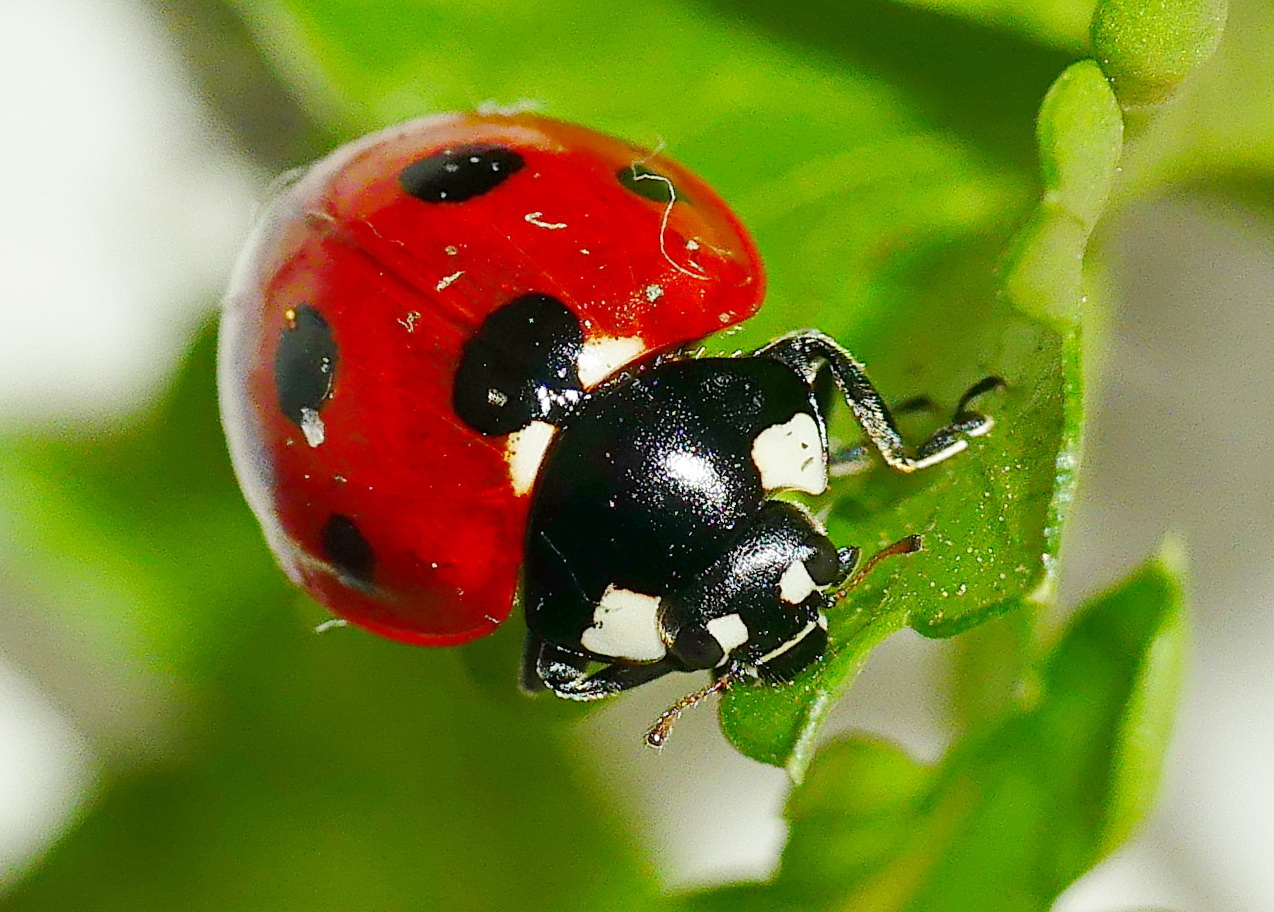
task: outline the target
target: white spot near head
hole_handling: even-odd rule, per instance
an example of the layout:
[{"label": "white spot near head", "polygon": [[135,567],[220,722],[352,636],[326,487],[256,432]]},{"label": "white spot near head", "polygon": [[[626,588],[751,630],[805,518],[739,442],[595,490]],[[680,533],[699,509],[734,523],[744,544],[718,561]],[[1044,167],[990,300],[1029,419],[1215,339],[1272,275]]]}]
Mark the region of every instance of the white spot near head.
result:
[{"label": "white spot near head", "polygon": [[746,642],[749,636],[749,630],[738,613],[709,620],[706,625],[708,631],[722,648],[724,655],[722,663],[726,661],[731,653],[737,648]]},{"label": "white spot near head", "polygon": [[506,459],[513,488],[516,494],[524,495],[530,492],[536,480],[546,451],[557,431],[556,427],[544,421],[534,421],[526,427],[509,435],[506,444]]},{"label": "white spot near head", "polygon": [[598,655],[641,662],[658,661],[666,656],[666,647],[661,636],[657,616],[660,601],[658,597],[616,587],[611,583],[594,610],[593,625],[583,632],[581,643],[586,649]]},{"label": "white spot near head", "polygon": [[817,588],[803,561],[797,560],[792,563],[783,574],[779,582],[780,597],[786,603],[795,605],[801,603]]},{"label": "white spot near head", "polygon": [[577,362],[577,367],[581,385],[587,389],[594,386],[623,366],[644,353],[646,346],[640,337],[619,338],[608,337],[586,341]]},{"label": "white spot near head", "polygon": [[648,302],[653,303],[663,296],[664,292],[663,287],[657,284],[651,284],[645,287],[644,292],[646,298]]},{"label": "white spot near head", "polygon": [[301,412],[301,429],[310,447],[317,447],[325,441],[325,426],[317,411],[310,408],[302,407]]},{"label": "white spot near head", "polygon": [[761,484],[766,491],[783,490],[797,490],[816,495],[821,494],[827,489],[827,468],[819,427],[812,415],[800,411],[787,422],[770,427],[758,434],[753,443],[751,457],[761,476]]}]

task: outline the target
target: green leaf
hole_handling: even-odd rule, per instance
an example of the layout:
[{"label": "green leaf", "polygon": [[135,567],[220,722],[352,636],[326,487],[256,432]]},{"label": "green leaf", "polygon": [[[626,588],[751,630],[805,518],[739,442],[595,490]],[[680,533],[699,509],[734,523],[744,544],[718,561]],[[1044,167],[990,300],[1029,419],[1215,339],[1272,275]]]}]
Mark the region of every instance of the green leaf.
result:
[{"label": "green leaf", "polygon": [[[61,634],[108,663],[149,681],[168,694],[195,686],[215,671],[225,644],[240,626],[251,621],[260,600],[281,600],[290,591],[262,546],[260,531],[245,509],[227,459],[211,385],[215,359],[211,324],[201,334],[182,371],[153,411],[110,428],[59,428],[0,436],[0,507],[11,528],[5,555],[11,574],[55,610]],[[208,555],[215,555],[220,566],[209,565]]]},{"label": "green leaf", "polygon": [[[1121,149],[1122,123],[1109,86],[1094,63],[1083,60],[1062,73],[1044,100],[1038,121],[1044,188],[1037,208],[1013,241],[999,292],[973,259],[962,285],[927,274],[923,296],[894,295],[888,333],[911,342],[905,349],[882,350],[871,363],[941,364],[944,358],[958,365],[975,363],[1007,380],[1008,392],[989,407],[1000,425],[967,454],[935,469],[929,481],[871,478],[871,487],[848,491],[829,523],[835,539],[871,547],[916,531],[926,533],[926,552],[883,570],[832,618],[830,655],[788,687],[736,687],[722,698],[722,727],[740,750],[756,759],[785,767],[799,781],[825,715],[854,678],[873,647],[906,624],[929,636],[950,636],[1028,601],[1045,602],[1051,595],[1059,533],[1071,494],[1081,406],[1078,356],[1084,252],[1112,182]],[[925,370],[926,377],[943,377],[942,366]],[[947,266],[948,274],[960,275],[961,266]],[[949,251],[951,261],[969,252]]]},{"label": "green leaf", "polygon": [[1092,21],[1092,39],[1097,58],[1112,81],[1123,105],[1130,107],[1157,104],[1165,100],[1215,52],[1220,43],[1228,11],[1228,0],[1165,0],[1152,4],[1139,0],[1101,0]]},{"label": "green leaf", "polygon": [[780,871],[770,884],[733,887],[692,897],[687,909],[819,909],[926,912],[1036,912],[1047,907],[1070,883],[1108,853],[1146,813],[1158,780],[1185,649],[1185,620],[1177,558],[1171,550],[1080,611],[1044,665],[1039,697],[997,722],[972,731],[932,768],[918,763],[897,748],[861,737],[834,741],[820,751],[805,782],[793,791],[786,810],[790,833]]},{"label": "green leaf", "polygon": [[1229,12],[1227,29],[1214,59],[1200,65],[1197,73],[1181,86],[1174,103],[1145,127],[1130,150],[1121,195],[1129,199],[1173,191],[1203,193],[1213,206],[1217,197],[1229,197],[1268,216],[1274,213],[1274,56],[1269,53],[1271,35],[1274,31],[1274,6],[1257,0],[1235,3]]},{"label": "green leaf", "polygon": [[[283,583],[234,487],[215,416],[212,327],[202,333],[165,406],[146,420],[110,435],[26,439],[1,449],[4,507],[21,521],[16,535],[40,559],[22,566],[42,583],[73,643],[89,642],[123,668],[147,671],[166,686],[165,698],[180,706],[181,731],[160,765],[137,768],[108,758],[99,793],[35,875],[0,901],[2,909],[188,910],[379,909],[536,909],[657,908],[657,888],[628,840],[626,823],[578,781],[559,729],[528,708],[489,700],[473,685],[456,650],[416,650],[349,629],[314,635],[315,608]],[[53,589],[59,569],[74,578]]]},{"label": "green leaf", "polygon": [[1095,62],[1084,60],[1069,67],[1051,87],[1042,104],[1037,128],[1044,193],[1036,211],[1015,239],[1005,283],[1006,293],[1025,311],[1066,326],[1077,323],[1083,299],[1083,259],[1087,243],[1111,191],[1122,150],[1123,121],[1110,86]]}]

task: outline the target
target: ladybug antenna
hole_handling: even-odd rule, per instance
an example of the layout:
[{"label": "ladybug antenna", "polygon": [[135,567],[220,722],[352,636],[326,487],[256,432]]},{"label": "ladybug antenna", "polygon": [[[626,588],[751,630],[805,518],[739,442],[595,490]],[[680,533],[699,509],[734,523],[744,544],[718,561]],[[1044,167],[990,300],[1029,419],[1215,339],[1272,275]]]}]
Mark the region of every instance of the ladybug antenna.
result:
[{"label": "ladybug antenna", "polygon": [[915,534],[905,537],[883,548],[870,557],[863,565],[856,570],[844,585],[840,592],[838,597],[843,598],[863,581],[877,565],[887,558],[915,553],[923,550],[923,540],[921,535]]},{"label": "ladybug antenna", "polygon": [[713,694],[722,692],[734,682],[733,676],[727,673],[720,676],[707,686],[683,697],[663,712],[645,734],[643,740],[648,747],[658,750],[665,746],[670,735],[672,727],[684,711],[699,703]]}]

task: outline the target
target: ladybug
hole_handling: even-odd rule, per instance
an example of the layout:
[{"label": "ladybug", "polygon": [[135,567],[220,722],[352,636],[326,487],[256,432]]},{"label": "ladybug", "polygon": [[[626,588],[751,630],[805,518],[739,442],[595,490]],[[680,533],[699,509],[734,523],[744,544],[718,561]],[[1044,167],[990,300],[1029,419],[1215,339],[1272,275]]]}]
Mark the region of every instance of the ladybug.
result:
[{"label": "ladybug", "polygon": [[[852,356],[825,334],[803,330],[736,357],[695,357],[689,350],[699,339],[751,317],[763,301],[764,277],[758,251],[737,218],[709,186],[678,164],[619,139],[534,114],[459,113],[420,119],[359,139],[308,169],[274,200],[241,261],[226,303],[220,337],[219,386],[225,427],[236,473],[275,554],[290,577],[335,614],[385,636],[422,645],[454,645],[487,635],[506,619],[520,593],[527,629],[523,683],[574,700],[598,699],[677,671],[710,670],[715,689],[744,676],[786,681],[821,657],[827,645],[826,609],[864,572],[858,548],[836,546],[808,510],[772,495],[786,490],[823,495],[832,471],[861,462],[865,448],[830,455],[826,416],[833,390],[847,403],[870,445],[896,470],[909,473],[953,456],[993,423],[968,405],[1000,381],[990,377],[969,389],[950,423],[913,451],[906,448],[885,402]],[[917,550],[915,535],[877,556]]]}]

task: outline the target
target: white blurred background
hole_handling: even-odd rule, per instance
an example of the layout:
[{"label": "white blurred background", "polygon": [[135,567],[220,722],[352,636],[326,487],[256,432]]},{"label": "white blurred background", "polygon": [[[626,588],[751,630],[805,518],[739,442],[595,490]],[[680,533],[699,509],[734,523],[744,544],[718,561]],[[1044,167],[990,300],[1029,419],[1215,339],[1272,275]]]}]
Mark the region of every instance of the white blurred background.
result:
[{"label": "white blurred background", "polygon": [[[1196,654],[1159,809],[1138,839],[1071,890],[1058,908],[1065,912],[1150,908],[1228,912],[1274,909],[1274,677],[1271,672],[1274,565],[1274,240],[1269,223],[1210,200],[1146,202],[1111,227],[1119,305],[1113,314],[1106,380],[1096,395],[1082,495],[1068,543],[1066,593],[1073,599],[1105,586],[1154,549],[1167,529],[1185,532],[1192,551]],[[155,392],[175,363],[208,301],[214,301],[268,179],[238,155],[207,113],[152,7],[135,0],[5,0],[0,5],[0,108],[6,115],[0,154],[0,327],[0,423],[39,417],[72,422],[123,412]],[[784,834],[777,817],[786,785],[784,773],[741,759],[716,735],[710,711],[688,716],[673,750],[657,756],[634,748],[624,771],[634,796],[660,796],[635,807],[650,849],[674,886],[763,875],[772,869]],[[142,732],[158,711],[145,694],[122,692],[77,702],[63,690],[56,699],[39,689],[0,640],[0,884],[18,875],[56,835],[92,782],[93,758],[65,709],[101,712],[111,727]],[[906,633],[880,651],[838,715],[842,725],[878,730],[932,759],[944,748],[944,726],[935,697],[944,647]],[[604,728],[608,752],[631,740],[683,688],[670,681],[617,703],[586,722],[581,746]]]}]

